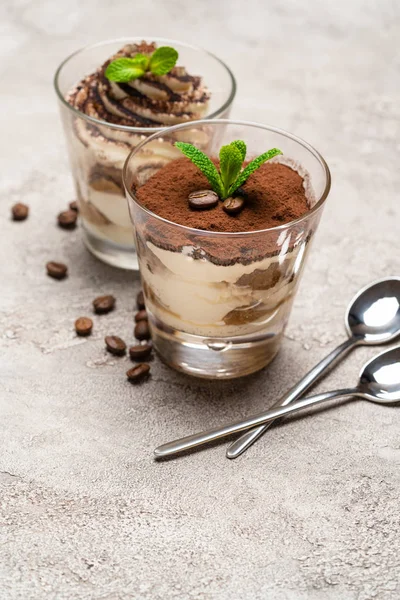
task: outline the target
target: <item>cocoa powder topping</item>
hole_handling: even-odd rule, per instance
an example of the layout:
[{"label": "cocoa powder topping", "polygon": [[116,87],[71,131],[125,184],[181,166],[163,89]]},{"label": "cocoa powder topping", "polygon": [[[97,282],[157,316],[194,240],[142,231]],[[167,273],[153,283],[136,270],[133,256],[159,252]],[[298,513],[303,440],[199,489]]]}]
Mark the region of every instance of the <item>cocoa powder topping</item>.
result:
[{"label": "cocoa powder topping", "polygon": [[200,189],[205,190],[210,189],[210,185],[206,178],[189,159],[183,158],[172,161],[161,169],[136,191],[137,198],[144,207],[167,220],[192,228],[217,232],[245,232],[266,229],[285,224],[304,215],[309,209],[302,178],[296,171],[283,164],[267,162],[251,175],[242,187],[246,195],[246,206],[240,213],[233,216],[222,210],[222,201],[214,208],[197,213],[189,208],[187,199],[190,194]]},{"label": "cocoa powder topping", "polygon": [[[221,201],[213,208],[201,211],[191,210],[187,198],[193,191],[210,189],[210,184],[198,168],[186,157],[169,162],[139,188],[133,190],[139,202],[150,211],[171,222],[191,228],[183,229],[156,219],[147,219],[144,232],[145,238],[160,248],[172,251],[180,251],[184,248],[193,247],[193,258],[206,258],[215,264],[229,265],[237,262],[248,264],[279,253],[281,230],[276,228],[304,216],[310,210],[304,186],[304,181],[297,171],[286,165],[276,162],[267,162],[251,175],[242,187],[240,192],[245,201],[243,209],[236,214],[228,214],[224,209]],[[290,239],[299,243],[301,238],[310,236],[308,229],[300,222],[294,226]],[[207,231],[229,233],[258,232],[250,236],[206,236],[192,229]],[[266,234],[263,229],[271,229]],[[213,160],[217,166],[219,161]]]}]

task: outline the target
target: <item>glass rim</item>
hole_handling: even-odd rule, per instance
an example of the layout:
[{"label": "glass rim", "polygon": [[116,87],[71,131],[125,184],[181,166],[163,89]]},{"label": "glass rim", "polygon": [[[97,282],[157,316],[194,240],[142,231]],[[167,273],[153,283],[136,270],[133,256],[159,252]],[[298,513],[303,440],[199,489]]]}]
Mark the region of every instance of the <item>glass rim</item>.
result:
[{"label": "glass rim", "polygon": [[183,124],[176,125],[163,130],[164,135],[176,131],[187,128],[194,125],[202,125],[206,124],[215,125],[235,125],[248,126],[262,129],[283,135],[300,144],[316,157],[324,169],[326,180],[324,189],[320,197],[314,205],[305,213],[296,219],[284,224],[268,228],[257,230],[238,232],[223,232],[203,230],[186,226],[169,220],[151,211],[142,205],[132,191],[128,189],[126,182],[127,178],[128,165],[132,157],[138,152],[148,143],[159,137],[159,133],[153,134],[130,151],[124,165],[122,173],[123,184],[127,195],[132,199],[139,208],[150,216],[166,224],[182,228],[188,232],[198,235],[227,236],[247,236],[255,234],[267,233],[273,231],[282,231],[300,223],[319,211],[323,206],[331,188],[331,176],[329,168],[324,158],[316,149],[303,139],[282,129],[275,127],[251,121],[224,119],[205,119]]},{"label": "glass rim", "polygon": [[235,97],[237,89],[237,83],[232,71],[220,58],[202,47],[171,39],[151,36],[136,36],[134,37],[123,37],[105,40],[82,47],[70,54],[61,62],[56,71],[53,80],[53,84],[57,95],[62,104],[77,116],[95,125],[106,126],[115,130],[133,133],[158,133],[164,131],[168,127],[136,127],[111,123],[101,119],[87,115],[70,104],[67,101],[60,89],[59,80],[62,71],[69,61],[78,55],[86,51],[112,43],[120,43],[122,44],[150,39],[155,42],[173,46],[177,44],[193,50],[202,52],[210,56],[221,65],[225,69],[229,76],[231,84],[231,89],[228,98],[223,105],[203,120],[213,119],[226,110],[232,103]]}]

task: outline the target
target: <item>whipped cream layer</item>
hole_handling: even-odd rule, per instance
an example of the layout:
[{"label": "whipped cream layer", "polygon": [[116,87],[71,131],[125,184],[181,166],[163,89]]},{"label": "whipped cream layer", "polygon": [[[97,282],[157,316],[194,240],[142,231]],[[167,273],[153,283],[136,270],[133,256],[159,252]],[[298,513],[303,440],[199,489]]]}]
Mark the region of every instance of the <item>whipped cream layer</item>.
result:
[{"label": "whipped cream layer", "polygon": [[205,116],[208,107],[209,93],[202,83],[201,77],[188,74],[184,67],[177,66],[164,76],[156,76],[150,72],[146,72],[143,76],[128,83],[111,82],[105,76],[105,71],[110,62],[118,58],[127,57],[133,57],[138,53],[150,56],[156,48],[156,44],[143,42],[139,44],[129,44],[124,47],[94,72],[81,81],[67,97],[68,102],[80,111],[92,117],[112,124],[135,127],[163,127],[192,120],[197,120]]},{"label": "whipped cream layer", "polygon": [[279,333],[286,323],[288,317],[299,272],[303,263],[307,243],[305,240],[283,256],[269,256],[262,260],[245,265],[239,262],[229,266],[215,264],[204,258],[193,258],[194,248],[187,247],[181,252],[175,252],[160,248],[149,241],[141,259],[141,272],[147,294],[146,302],[151,313],[163,323],[177,330],[196,335],[207,337],[223,337],[244,336],[257,333],[263,334],[269,332]]}]

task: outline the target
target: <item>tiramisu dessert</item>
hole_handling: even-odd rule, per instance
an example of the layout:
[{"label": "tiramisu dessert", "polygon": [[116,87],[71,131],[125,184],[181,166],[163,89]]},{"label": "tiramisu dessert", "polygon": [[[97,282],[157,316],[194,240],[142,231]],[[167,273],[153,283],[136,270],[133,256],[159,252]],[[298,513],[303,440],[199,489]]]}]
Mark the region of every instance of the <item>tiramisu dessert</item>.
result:
[{"label": "tiramisu dessert", "polygon": [[[308,174],[300,165],[274,148],[256,158],[246,158],[246,144],[238,140],[222,147],[218,157],[208,157],[192,145],[178,142],[176,146],[187,156],[169,162],[144,182],[134,181],[131,193],[137,204],[158,217],[151,217],[148,212],[137,210],[138,251],[147,307],[153,328],[169,335],[180,332],[196,337],[212,347],[212,340],[223,349],[232,342],[268,341],[262,348],[261,366],[267,364],[277,352],[279,342],[288,318],[295,289],[311,231],[295,221],[308,212],[315,201]],[[156,348],[159,342],[157,332],[153,338]],[[293,222],[290,229],[281,226]]]},{"label": "tiramisu dessert", "polygon": [[[122,168],[129,151],[147,136],[146,131],[175,124],[203,118],[207,113],[210,95],[200,75],[187,72],[186,68],[177,64],[178,54],[175,49],[167,46],[159,47],[154,43],[143,42],[135,44],[127,44],[95,71],[88,75],[68,92],[66,99],[71,106],[95,121],[77,117],[73,118],[72,129],[69,133],[70,153],[76,178],[79,208],[86,229],[97,238],[102,238],[118,245],[133,248],[132,229],[122,183]],[[149,146],[145,169],[158,168],[180,153],[166,137]],[[201,145],[201,139],[191,140]]]}]

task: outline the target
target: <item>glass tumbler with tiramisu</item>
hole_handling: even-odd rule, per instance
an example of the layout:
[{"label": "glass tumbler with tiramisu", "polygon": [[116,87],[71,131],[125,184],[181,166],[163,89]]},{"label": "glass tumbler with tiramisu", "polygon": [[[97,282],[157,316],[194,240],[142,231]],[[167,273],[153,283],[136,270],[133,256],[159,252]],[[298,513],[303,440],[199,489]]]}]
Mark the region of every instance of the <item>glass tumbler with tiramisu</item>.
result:
[{"label": "glass tumbler with tiramisu", "polygon": [[[266,366],[278,352],[307,255],[330,188],[330,171],[322,156],[306,142],[282,130],[253,123],[224,120],[207,121],[173,126],[165,132],[180,155],[168,158],[164,165],[145,167],[149,151],[164,134],[155,134],[132,151],[125,164],[123,176],[132,220],[134,224],[140,270],[154,346],[164,361],[181,371],[205,378],[231,378],[249,374]],[[191,139],[206,128],[208,143],[201,146],[181,141],[183,132]]]},{"label": "glass tumbler with tiramisu", "polygon": [[[236,89],[234,77],[227,66],[215,56],[202,49],[173,41],[155,38],[144,41],[141,37],[104,42],[83,49],[73,54],[62,63],[55,76],[55,86],[59,99],[85,243],[91,252],[106,263],[122,268],[138,269],[129,214],[122,183],[122,170],[124,162],[131,149],[155,132],[161,133],[155,144],[146,146],[146,168],[159,167],[177,156],[177,150],[162,131],[169,126],[194,120],[228,116]],[[207,143],[204,132],[198,127],[197,138],[189,139],[183,131],[181,140],[202,146]]]}]

